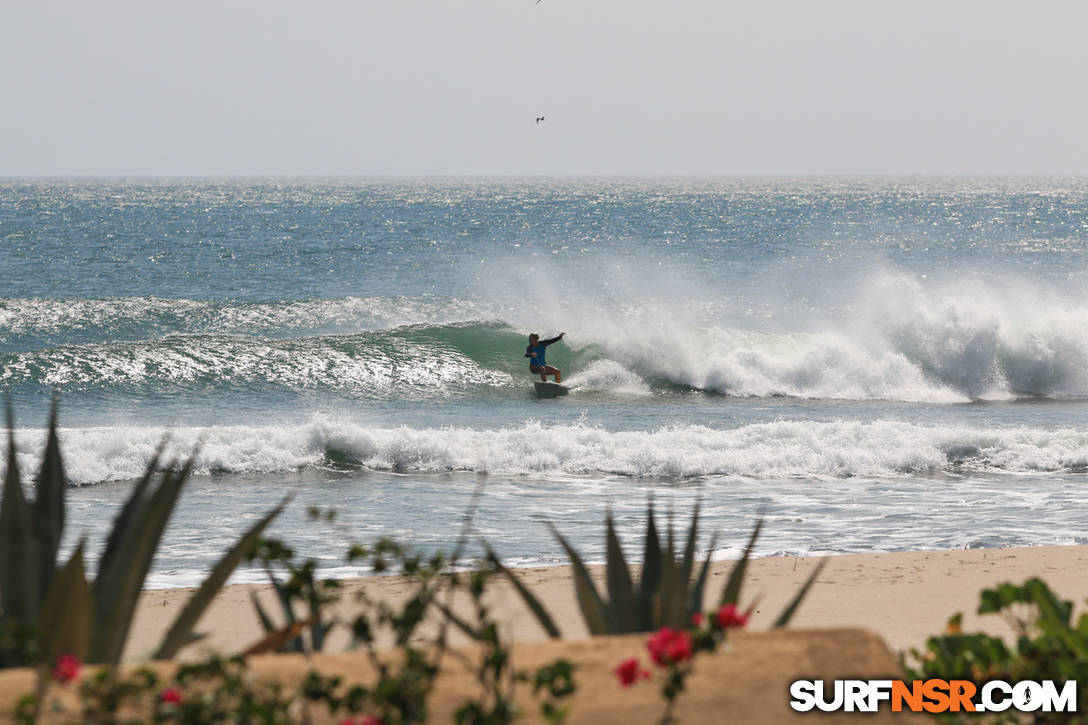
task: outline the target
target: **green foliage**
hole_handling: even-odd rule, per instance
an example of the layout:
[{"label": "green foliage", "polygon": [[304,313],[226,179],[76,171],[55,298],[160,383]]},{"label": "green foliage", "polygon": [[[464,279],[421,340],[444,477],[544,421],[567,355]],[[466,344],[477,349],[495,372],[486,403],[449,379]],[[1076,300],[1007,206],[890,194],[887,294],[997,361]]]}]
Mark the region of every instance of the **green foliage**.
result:
[{"label": "green foliage", "polygon": [[93,595],[87,581],[84,565],[84,542],[81,541],[65,566],[55,577],[41,610],[39,646],[45,662],[53,661],[62,654],[69,654],[85,660],[90,647],[90,638],[94,623]]},{"label": "green foliage", "polygon": [[[180,666],[171,680],[165,682],[152,670],[140,669],[127,676],[121,676],[115,668],[103,667],[82,681],[79,687],[81,708],[78,714],[81,721],[90,723],[165,722],[189,724],[242,722],[286,725],[297,720],[289,715],[292,703],[304,700],[302,689],[311,683],[309,677],[299,692],[288,692],[278,683],[257,681],[247,671],[244,659],[213,656],[206,660]],[[167,690],[176,694],[178,702],[169,701],[162,696]]]},{"label": "green foliage", "polygon": [[[286,692],[280,683],[256,681],[247,670],[245,660],[239,657],[225,658],[212,657],[205,661],[180,667],[174,679],[178,688],[185,694],[169,721],[195,725],[199,723],[264,723],[268,725],[286,724],[296,720],[290,716],[292,703],[298,698],[296,693]],[[156,715],[162,715],[162,707],[158,705]]]},{"label": "green foliage", "polygon": [[17,666],[23,663],[36,662],[41,661],[38,644],[36,627],[28,627],[12,619],[0,619],[0,666]]},{"label": "green foliage", "polygon": [[95,614],[89,661],[119,663],[138,599],[155,553],[182,488],[190,473],[194,461],[191,457],[179,472],[168,467],[154,484],[154,469],[150,467],[117,518],[101,559],[94,585]]},{"label": "green foliage", "polygon": [[27,628],[36,625],[38,609],[42,600],[41,591],[38,582],[43,563],[38,556],[31,505],[26,501],[19,476],[14,438],[14,417],[9,404],[7,410],[8,442],[7,467],[0,504],[0,605],[5,617]]},{"label": "green foliage", "polygon": [[171,677],[165,678],[145,667],[124,676],[116,667],[101,667],[78,683],[79,705],[75,711],[67,711],[55,693],[68,685],[50,682],[37,693],[19,701],[14,719],[21,723],[37,722],[45,703],[51,703],[50,716],[63,715],[63,720],[90,723],[180,723],[186,725],[202,725],[210,723],[262,723],[266,725],[287,725],[300,722],[337,721],[341,715],[375,714],[384,725],[405,725],[426,721],[426,696],[437,671],[418,650],[408,649],[400,667],[382,663],[381,673],[373,686],[345,685],[340,676],[327,676],[311,669],[296,687],[288,687],[277,681],[254,677],[244,656],[226,657],[214,655],[197,662],[180,665]]},{"label": "green foliage", "polygon": [[[58,571],[56,557],[64,526],[66,480],[57,432],[57,405],[54,401],[41,467],[35,481],[33,502],[26,500],[16,460],[13,415],[8,405],[7,467],[0,504],[0,641],[11,638],[13,646],[0,648],[0,667],[48,662],[62,652],[91,662],[119,663],[143,585],[173,509],[192,469],[196,454],[178,469],[172,463],[157,477],[161,447],[123,506],[108,537],[94,581],[89,583],[84,566],[84,545],[82,541]],[[259,522],[227,552],[179,615],[156,654],[167,658],[197,638],[192,627],[263,530],[284,507],[286,500]]]},{"label": "green foliage", "polygon": [[[383,538],[370,547],[352,546],[347,555],[349,563],[366,558],[374,571],[398,571],[415,583],[415,589],[400,607],[390,607],[385,601],[372,601],[362,589],[355,598],[364,607],[350,623],[356,646],[364,646],[380,676],[369,692],[370,709],[384,724],[418,722],[427,718],[426,702],[444,658],[452,653],[447,647],[447,630],[452,626],[480,646],[476,659],[457,652],[457,659],[473,671],[480,688],[477,696],[467,698],[455,712],[455,722],[467,725],[502,724],[512,722],[518,715],[514,694],[518,683],[532,683],[534,695],[540,700],[540,714],[547,722],[562,723],[569,709],[562,702],[575,691],[574,666],[566,660],[556,661],[533,674],[515,669],[509,647],[505,642],[485,596],[494,575],[508,576],[541,620],[546,631],[558,637],[558,631],[544,607],[518,581],[483,541],[486,557],[468,572],[456,572],[461,550],[471,530],[472,507],[466,515],[460,541],[450,559],[439,553],[426,559],[391,540]],[[390,630],[405,655],[399,669],[377,655],[374,634],[381,629]],[[437,611],[435,634],[430,638],[429,659],[422,650],[406,644],[431,611]],[[467,616],[453,611],[455,597],[466,596],[472,608]]]},{"label": "green foliage", "polygon": [[412,647],[404,647],[404,661],[398,667],[382,661],[379,667],[379,678],[371,693],[371,698],[382,722],[391,725],[425,722],[428,714],[426,700],[432,689],[434,680],[438,672],[438,667],[428,659],[422,651]]},{"label": "green foliage", "polygon": [[[340,598],[340,582],[335,579],[320,580],[316,577],[317,561],[310,559],[300,562],[296,561],[294,549],[277,539],[259,539],[250,553],[250,559],[260,561],[275,592],[283,615],[284,624],[277,626],[253,593],[251,597],[259,620],[267,636],[275,638],[277,633],[297,629],[298,633],[283,639],[274,649],[281,652],[321,651],[325,646],[327,636],[336,623],[327,612]],[[308,614],[300,619],[296,612],[296,606],[303,607]],[[287,575],[278,578],[275,571],[282,571]],[[306,629],[306,637],[302,633],[302,629]]]},{"label": "green foliage", "polygon": [[[509,645],[503,641],[486,599],[488,584],[502,566],[487,562],[467,573],[447,573],[448,560],[440,554],[426,558],[385,538],[371,547],[352,546],[348,561],[366,558],[372,568],[398,571],[415,583],[415,590],[400,607],[369,599],[363,589],[355,595],[362,609],[347,623],[322,612],[294,623],[305,627],[318,620],[328,627],[350,625],[357,646],[363,647],[376,674],[370,682],[345,684],[342,678],[310,671],[296,688],[257,679],[248,671],[245,656],[210,659],[180,666],[169,680],[145,669],[124,677],[113,667],[98,668],[79,682],[80,709],[70,714],[84,722],[267,723],[308,722],[369,715],[386,725],[406,725],[428,721],[428,701],[445,656],[455,656],[474,671],[480,689],[456,710],[456,722],[479,724],[510,724],[519,714],[514,695],[519,683],[531,685],[542,718],[549,723],[564,723],[570,708],[565,702],[576,690],[573,664],[561,659],[531,672],[515,670]],[[324,585],[315,579],[312,562],[295,563],[293,550],[276,539],[261,539],[251,556],[290,571],[280,589],[292,604],[310,602],[311,587]],[[67,685],[51,679],[43,668],[38,692],[21,700],[15,714],[18,722],[35,722],[48,706],[51,713],[63,713],[64,704],[50,693]],[[407,642],[427,615],[437,609],[439,628],[424,648],[403,644],[396,653],[380,653],[375,646],[375,633],[382,629]],[[458,628],[480,646],[478,658],[446,648],[446,625]],[[438,597],[468,596],[472,613],[463,619]],[[65,569],[81,574],[82,552],[78,549]],[[337,598],[320,598],[316,610],[325,610]],[[260,531],[263,520],[250,531]]]},{"label": "green foliage", "polygon": [[83,710],[84,720],[90,722],[111,722],[125,705],[158,687],[160,678],[154,671],[142,668],[129,677],[121,677],[115,668],[103,667],[82,681],[79,687]]},{"label": "green foliage", "polygon": [[475,669],[476,677],[481,686],[482,696],[478,699],[468,700],[455,711],[455,722],[459,725],[497,725],[512,722],[517,712],[513,694],[516,675],[511,666],[511,655],[507,646],[501,641],[498,624],[491,616],[490,609],[484,600],[487,581],[493,570],[481,569],[474,570],[469,576],[467,590],[472,602],[475,622],[467,622],[456,616],[450,609],[440,605],[444,614],[472,639],[482,645],[482,652]]},{"label": "green foliage", "polygon": [[[1004,618],[1014,632],[1015,644],[1011,647],[1001,638],[979,633],[962,634],[960,613],[951,617],[945,634],[929,638],[923,651],[911,650],[910,662],[904,662],[909,679],[964,679],[976,682],[996,679],[1009,681],[1032,680],[1078,681],[1078,699],[1083,702],[1088,695],[1088,614],[1082,613],[1074,624],[1072,620],[1072,602],[1060,600],[1041,579],[1032,578],[1019,585],[1004,583],[981,592],[978,613],[983,615],[994,614]],[[1035,723],[1080,722],[1076,713],[1035,713]],[[956,722],[956,715],[946,715],[947,721]]]},{"label": "green foliage", "polygon": [[[648,506],[642,570],[637,586],[629,568],[610,513],[606,517],[606,554],[605,577],[607,600],[598,590],[583,559],[554,526],[551,530],[571,560],[576,595],[585,624],[591,635],[617,634],[650,631],[663,627],[684,628],[701,609],[710,565],[710,554],[716,546],[716,536],[712,538],[706,556],[696,572],[696,555],[700,505],[696,504],[685,538],[683,551],[678,555],[673,527],[670,520],[663,546],[656,525],[652,500]],[[741,559],[736,562],[721,592],[718,604],[737,604],[739,600],[748,562],[762,527],[762,521],[757,521]],[[826,562],[821,561],[775,622],[774,627],[786,627]],[[546,630],[549,626],[538,612],[533,600],[525,599]],[[505,572],[509,578],[517,584],[512,574]]]},{"label": "green foliage", "polygon": [[543,697],[540,707],[541,716],[544,721],[558,725],[564,722],[570,710],[570,706],[562,704],[562,700],[573,695],[577,688],[574,677],[575,665],[566,659],[560,659],[538,668],[532,679],[534,696]]},{"label": "green foliage", "polygon": [[489,579],[501,571],[510,576],[489,552],[489,560],[469,574],[466,580],[455,578],[450,585],[455,588],[462,586],[471,599],[473,613],[471,620],[464,619],[454,613],[446,604],[436,601],[435,605],[452,624],[481,646],[480,655],[473,668],[481,689],[479,697],[467,699],[453,714],[457,725],[509,725],[521,714],[514,700],[517,683],[532,683],[532,694],[540,700],[540,715],[548,723],[563,723],[569,711],[563,700],[575,693],[574,665],[563,658],[541,667],[534,673],[515,669],[510,648],[501,638],[499,624],[493,617],[484,597]]},{"label": "green foliage", "polygon": [[[447,564],[447,558],[439,552],[427,559],[387,538],[382,538],[372,547],[352,547],[348,554],[349,560],[368,559],[371,569],[377,571],[397,570],[414,583],[415,590],[400,607],[392,607],[383,600],[371,600],[363,590],[356,594],[356,600],[364,607],[351,623],[355,643],[364,647],[379,675],[370,698],[379,720],[385,724],[425,722],[428,716],[427,702],[447,650],[446,630],[451,620],[444,620],[431,640],[429,653],[408,643],[433,606],[441,608],[437,599],[439,587],[444,583],[443,571]],[[399,667],[378,655],[375,646],[375,633],[382,629],[390,631],[404,655]],[[459,586],[459,575],[451,575],[447,594],[451,594]],[[459,620],[457,626],[469,626]]]},{"label": "green foliage", "polygon": [[[38,575],[39,595],[44,598],[50,586],[64,526],[66,479],[64,475],[60,448],[56,430],[56,423],[59,404],[55,399],[51,409],[46,446],[40,470],[35,483],[36,494],[32,510],[38,557]],[[9,430],[13,429],[9,416]]]}]

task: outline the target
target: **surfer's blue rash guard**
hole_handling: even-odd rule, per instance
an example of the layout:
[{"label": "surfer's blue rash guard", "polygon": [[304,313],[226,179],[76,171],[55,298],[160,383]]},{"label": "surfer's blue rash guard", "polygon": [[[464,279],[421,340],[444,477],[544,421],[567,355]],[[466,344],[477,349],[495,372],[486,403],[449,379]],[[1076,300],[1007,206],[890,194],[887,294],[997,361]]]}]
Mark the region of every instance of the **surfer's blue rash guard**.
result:
[{"label": "surfer's blue rash guard", "polygon": [[[537,344],[527,346],[526,351],[524,356],[530,358],[529,365],[531,369],[535,367],[542,367],[546,366],[546,346],[557,342],[561,337],[557,337],[546,340],[539,340]],[[536,353],[536,357],[531,357],[532,353]]]}]

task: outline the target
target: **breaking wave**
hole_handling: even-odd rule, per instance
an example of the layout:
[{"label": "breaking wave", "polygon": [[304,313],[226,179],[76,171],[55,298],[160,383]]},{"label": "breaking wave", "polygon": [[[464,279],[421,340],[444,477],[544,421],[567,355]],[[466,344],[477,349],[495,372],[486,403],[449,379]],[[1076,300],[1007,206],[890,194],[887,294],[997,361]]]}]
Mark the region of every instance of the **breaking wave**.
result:
[{"label": "breaking wave", "polygon": [[610,359],[647,380],[737,396],[951,403],[1024,397],[1088,399],[1088,299],[1012,279],[992,280],[965,277],[938,283],[911,275],[879,273],[841,294],[851,301],[837,316],[815,309],[807,319],[758,325],[729,323],[734,317],[686,319],[683,307],[625,310],[619,315],[597,309],[589,326],[568,319],[569,341],[583,340],[590,355]]},{"label": "breaking wave", "polygon": [[501,348],[492,338],[513,338],[512,334],[488,325],[475,325],[467,329],[461,326],[401,328],[395,330],[286,339],[223,335],[171,335],[159,340],[63,345],[47,349],[0,355],[0,384],[19,386],[38,385],[56,389],[173,387],[192,388],[246,385],[269,385],[297,389],[349,390],[377,397],[404,395],[415,389],[421,396],[474,386],[502,386],[512,383],[510,372],[488,365],[491,348]]},{"label": "breaking wave", "polygon": [[[61,437],[69,479],[78,485],[137,477],[145,468],[159,442],[169,433],[168,456],[183,457],[199,446],[197,474],[284,472],[323,467],[425,473],[456,471],[509,475],[660,477],[678,479],[709,476],[760,479],[875,477],[968,472],[1049,473],[1088,471],[1088,432],[1069,429],[995,428],[920,425],[902,422],[771,422],[724,430],[697,425],[678,425],[650,431],[611,431],[583,424],[545,425],[533,421],[520,427],[499,429],[447,428],[379,428],[317,416],[306,424],[275,426],[226,426],[174,429],[125,427],[62,429]],[[18,460],[22,470],[35,470],[44,433],[22,429],[17,435]]]},{"label": "breaking wave", "polygon": [[0,386],[81,389],[97,387],[267,385],[299,389],[329,389],[376,397],[491,394],[499,387],[524,392],[527,374],[521,353],[527,329],[569,331],[563,345],[553,349],[576,392],[606,391],[628,395],[683,389],[737,396],[950,403],[1029,396],[1088,399],[1088,301],[1021,283],[959,279],[941,284],[911,276],[882,273],[843,294],[851,300],[836,317],[814,313],[815,319],[762,322],[706,309],[655,301],[635,305],[577,299],[545,321],[513,306],[495,303],[490,313],[480,304],[450,298],[352,298],[252,303],[135,298],[126,300],[0,300]]}]

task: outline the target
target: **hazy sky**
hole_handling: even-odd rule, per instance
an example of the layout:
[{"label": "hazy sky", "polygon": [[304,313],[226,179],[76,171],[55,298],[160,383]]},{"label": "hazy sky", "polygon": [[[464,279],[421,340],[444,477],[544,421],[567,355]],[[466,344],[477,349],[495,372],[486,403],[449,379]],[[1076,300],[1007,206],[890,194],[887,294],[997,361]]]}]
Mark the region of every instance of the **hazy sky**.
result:
[{"label": "hazy sky", "polygon": [[712,0],[406,0],[152,2],[3,0],[0,14],[0,175],[199,175],[1053,173],[1088,174],[1088,2],[941,0],[931,2]]}]

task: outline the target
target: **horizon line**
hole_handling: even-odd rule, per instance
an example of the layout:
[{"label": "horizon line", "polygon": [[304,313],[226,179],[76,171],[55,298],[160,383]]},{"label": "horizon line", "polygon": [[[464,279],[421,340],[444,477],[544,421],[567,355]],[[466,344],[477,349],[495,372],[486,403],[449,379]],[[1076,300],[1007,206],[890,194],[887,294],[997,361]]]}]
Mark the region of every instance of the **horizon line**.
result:
[{"label": "horizon line", "polygon": [[218,173],[201,174],[183,173],[174,174],[130,173],[18,174],[0,174],[0,181],[47,180],[308,180],[379,180],[490,179],[529,180],[564,179],[947,179],[1032,179],[1047,178],[1088,179],[1088,172],[844,172],[738,173],[459,173],[413,174],[278,174]]}]

